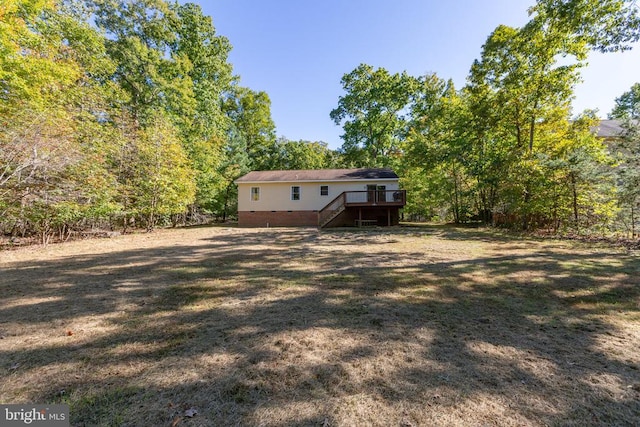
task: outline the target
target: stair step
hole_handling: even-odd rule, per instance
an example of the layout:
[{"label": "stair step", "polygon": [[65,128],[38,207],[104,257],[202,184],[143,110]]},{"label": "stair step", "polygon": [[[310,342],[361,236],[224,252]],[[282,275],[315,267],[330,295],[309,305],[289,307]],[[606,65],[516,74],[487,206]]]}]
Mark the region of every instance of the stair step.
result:
[{"label": "stair step", "polygon": [[330,215],[320,226],[320,228],[322,228],[328,224],[345,210],[345,205],[341,206]]}]

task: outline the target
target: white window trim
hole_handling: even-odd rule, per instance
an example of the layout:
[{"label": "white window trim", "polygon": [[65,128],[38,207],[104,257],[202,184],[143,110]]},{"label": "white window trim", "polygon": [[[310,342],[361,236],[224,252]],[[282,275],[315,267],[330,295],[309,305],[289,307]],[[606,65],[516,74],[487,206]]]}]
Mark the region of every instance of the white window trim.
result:
[{"label": "white window trim", "polygon": [[[257,187],[250,187],[250,201],[252,202],[256,202],[260,201],[260,196],[261,190],[259,186],[255,186]],[[253,198],[254,192],[253,194],[253,189],[257,189],[257,199],[255,199]]]},{"label": "white window trim", "polygon": [[[301,186],[291,186],[290,189],[290,197],[291,201],[300,201],[302,197],[301,196],[302,191],[301,190]],[[294,194],[293,190],[294,188],[298,188],[298,200],[294,199]]]}]

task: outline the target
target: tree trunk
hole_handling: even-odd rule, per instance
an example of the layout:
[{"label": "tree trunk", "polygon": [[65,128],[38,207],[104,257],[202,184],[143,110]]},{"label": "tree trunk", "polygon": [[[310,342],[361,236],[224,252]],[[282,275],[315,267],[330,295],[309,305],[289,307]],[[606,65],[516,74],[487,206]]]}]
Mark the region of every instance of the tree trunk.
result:
[{"label": "tree trunk", "polygon": [[527,185],[525,188],[524,193],[524,201],[525,211],[523,214],[523,218],[522,227],[523,231],[527,231],[529,227],[529,215],[528,206],[531,200],[531,195]]},{"label": "tree trunk", "polygon": [[572,189],[572,202],[574,218],[574,224],[576,231],[579,229],[579,222],[578,201],[577,203],[578,196],[577,192],[575,175],[571,173],[570,177],[570,181]]},{"label": "tree trunk", "polygon": [[230,183],[227,187],[225,191],[225,195],[224,202],[223,210],[222,223],[226,222],[227,213],[228,207],[229,195],[232,183]]},{"label": "tree trunk", "polygon": [[[533,152],[534,137],[535,131],[535,115],[532,115],[530,122],[529,135],[529,154],[532,154]],[[534,104],[534,111],[537,111],[538,105],[538,101],[536,100]]]},{"label": "tree trunk", "polygon": [[458,182],[458,178],[455,167],[455,162],[452,170],[454,182],[454,217],[455,223],[460,223],[460,203]]}]

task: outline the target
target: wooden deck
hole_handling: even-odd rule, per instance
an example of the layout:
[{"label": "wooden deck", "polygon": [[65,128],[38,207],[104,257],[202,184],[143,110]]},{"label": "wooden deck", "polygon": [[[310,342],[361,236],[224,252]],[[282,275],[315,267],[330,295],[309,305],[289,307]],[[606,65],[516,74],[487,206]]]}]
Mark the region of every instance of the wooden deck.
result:
[{"label": "wooden deck", "polygon": [[403,207],[406,203],[406,190],[377,190],[375,191],[350,191],[342,193],[344,197],[343,203],[345,207],[379,207],[392,206]]},{"label": "wooden deck", "polygon": [[[369,190],[367,191],[351,191],[343,192],[319,212],[319,225],[321,228],[329,225],[344,212],[351,213],[353,218],[351,223],[357,226],[370,225],[376,223],[379,225],[391,225],[393,215],[406,204],[406,190]],[[384,210],[384,216],[386,220],[382,222],[369,217],[366,213],[375,211],[378,213],[376,217],[380,217],[380,212]]]}]

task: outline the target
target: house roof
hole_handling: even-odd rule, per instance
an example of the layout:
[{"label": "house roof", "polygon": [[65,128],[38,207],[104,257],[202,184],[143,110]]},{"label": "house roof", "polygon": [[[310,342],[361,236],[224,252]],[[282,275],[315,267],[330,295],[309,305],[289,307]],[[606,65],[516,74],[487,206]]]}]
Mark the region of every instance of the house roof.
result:
[{"label": "house roof", "polygon": [[260,182],[287,182],[332,181],[384,180],[397,180],[398,176],[393,170],[386,168],[368,169],[331,169],[309,170],[289,170],[267,171],[252,171],[236,180],[237,183]]},{"label": "house roof", "polygon": [[598,137],[603,138],[614,138],[621,137],[625,131],[622,125],[624,123],[619,120],[600,120],[598,126],[592,129],[592,130]]}]

